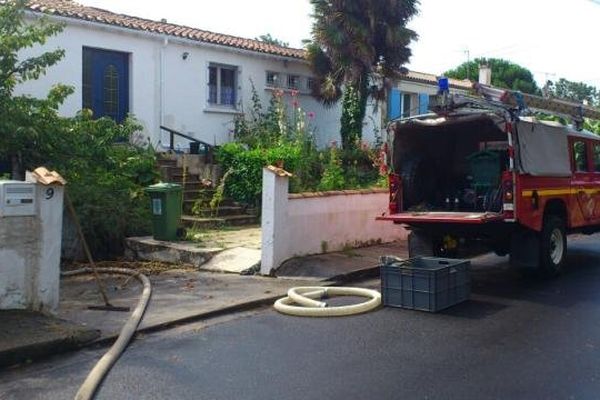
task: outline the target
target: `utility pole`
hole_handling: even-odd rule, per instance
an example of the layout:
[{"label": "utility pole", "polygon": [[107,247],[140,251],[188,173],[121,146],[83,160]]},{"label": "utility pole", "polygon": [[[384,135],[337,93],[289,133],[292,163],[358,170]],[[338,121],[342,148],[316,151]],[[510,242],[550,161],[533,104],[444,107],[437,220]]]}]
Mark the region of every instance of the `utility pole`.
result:
[{"label": "utility pole", "polygon": [[468,48],[464,50],[464,52],[467,58],[467,80],[470,80],[470,52]]}]

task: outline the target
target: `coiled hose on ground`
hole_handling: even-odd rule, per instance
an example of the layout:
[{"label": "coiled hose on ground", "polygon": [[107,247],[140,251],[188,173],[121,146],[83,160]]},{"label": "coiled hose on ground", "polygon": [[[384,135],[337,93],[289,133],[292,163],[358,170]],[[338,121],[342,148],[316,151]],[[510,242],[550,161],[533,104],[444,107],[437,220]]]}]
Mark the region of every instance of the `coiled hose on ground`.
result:
[{"label": "coiled hose on ground", "polygon": [[[289,290],[286,297],[280,299],[275,302],[274,307],[279,312],[290,315],[299,316],[321,317],[344,316],[367,312],[376,308],[381,304],[381,295],[378,291],[369,289],[348,287],[297,287]],[[321,299],[333,296],[351,296],[366,297],[370,299],[365,302],[350,305],[330,307],[324,302],[313,300],[317,298]]]},{"label": "coiled hose on ground", "polygon": [[[142,283],[144,289],[136,307],[128,320],[121,330],[117,339],[108,351],[97,363],[88,375],[75,396],[75,400],[87,400],[92,399],[98,387],[106,375],[125,349],[133,336],[143,316],[149,302],[152,291],[150,281],[146,276],[137,271],[123,268],[96,268],[97,273],[110,274],[127,275],[132,276]],[[84,268],[79,270],[64,272],[60,275],[67,277],[86,274],[95,272],[90,268]]]}]

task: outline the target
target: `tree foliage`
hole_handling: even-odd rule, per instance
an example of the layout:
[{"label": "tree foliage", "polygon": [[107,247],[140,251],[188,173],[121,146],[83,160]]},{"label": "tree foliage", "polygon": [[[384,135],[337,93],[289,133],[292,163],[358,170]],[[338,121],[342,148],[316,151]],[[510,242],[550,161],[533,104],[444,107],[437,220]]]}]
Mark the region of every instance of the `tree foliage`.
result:
[{"label": "tree foliage", "polygon": [[27,49],[47,43],[47,38],[61,31],[63,26],[49,23],[43,18],[32,23],[24,21],[24,0],[6,2],[0,8],[0,158],[7,157],[13,161],[13,178],[21,178],[25,169],[31,170],[42,165],[57,171],[67,179],[67,188],[81,222],[86,237],[95,256],[105,256],[120,253],[124,236],[148,233],[151,217],[143,188],[156,180],[155,153],[147,142],[114,144],[115,142],[131,138],[141,127],[130,119],[121,125],[108,118],[93,119],[90,111],[86,109],[73,118],[61,117],[58,112],[59,107],[67,96],[73,92],[72,88],[62,85],[54,86],[45,98],[40,99],[22,95],[13,95],[16,86],[28,80],[38,79],[50,67],[59,61],[65,53],[60,49],[23,59],[19,57]]},{"label": "tree foliage", "polygon": [[470,62],[466,62],[451,70],[445,72],[446,77],[457,79],[470,79],[476,81],[479,79],[479,65],[487,63],[491,69],[491,82],[493,86],[520,91],[525,93],[534,94],[540,94],[541,92],[536,83],[532,72],[524,67],[506,60],[493,58],[488,59],[484,58],[478,58]]},{"label": "tree foliage", "polygon": [[268,44],[284,47],[289,47],[289,43],[281,40],[274,37],[269,33],[262,35],[254,39]]},{"label": "tree foliage", "polygon": [[582,82],[578,82],[570,81],[561,77],[557,82],[548,81],[544,88],[545,94],[554,97],[578,102],[582,102],[586,101],[589,105],[596,106],[600,106],[600,91],[595,87]]},{"label": "tree foliage", "polygon": [[52,88],[45,99],[37,99],[26,96],[13,96],[14,90],[17,85],[29,80],[35,80],[45,73],[46,69],[59,61],[64,56],[64,51],[59,49],[21,60],[18,54],[26,49],[45,44],[48,37],[62,31],[62,25],[49,23],[44,17],[34,24],[28,24],[23,20],[25,0],[16,0],[5,3],[0,9],[0,158],[6,157],[13,160],[13,169],[22,169],[23,162],[30,154],[29,150],[41,143],[43,135],[57,109],[67,96],[72,93],[72,88],[60,84]]},{"label": "tree foliage", "polygon": [[344,147],[353,146],[349,138],[361,135],[367,97],[372,94],[381,95],[386,91],[374,84],[376,73],[388,78],[396,76],[411,54],[409,43],[417,38],[417,34],[406,27],[407,22],[417,13],[417,0],[310,0],[314,11],[313,15],[312,40],[307,44],[308,58],[316,78],[316,83],[313,87],[313,95],[325,104],[331,105],[341,99],[343,87],[352,88],[344,104],[359,104],[357,109],[347,111],[342,120],[342,141]]}]

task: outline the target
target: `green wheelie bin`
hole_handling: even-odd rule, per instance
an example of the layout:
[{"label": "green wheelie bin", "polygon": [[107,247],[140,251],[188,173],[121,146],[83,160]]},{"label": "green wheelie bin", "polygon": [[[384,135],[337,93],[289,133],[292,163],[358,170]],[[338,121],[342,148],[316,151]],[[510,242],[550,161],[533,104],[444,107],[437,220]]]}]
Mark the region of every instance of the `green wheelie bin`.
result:
[{"label": "green wheelie bin", "polygon": [[151,207],[153,218],[153,237],[157,240],[170,241],[178,239],[178,231],[180,224],[182,209],[182,186],[178,184],[168,183],[159,183],[154,185],[149,186],[144,190],[149,194],[151,201]]}]

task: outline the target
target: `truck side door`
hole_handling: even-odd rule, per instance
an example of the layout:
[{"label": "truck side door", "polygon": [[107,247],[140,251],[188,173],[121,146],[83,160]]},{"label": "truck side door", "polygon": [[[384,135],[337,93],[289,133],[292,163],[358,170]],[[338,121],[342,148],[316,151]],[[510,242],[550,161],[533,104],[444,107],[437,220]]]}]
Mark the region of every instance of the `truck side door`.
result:
[{"label": "truck side door", "polygon": [[594,219],[595,223],[600,224],[600,141],[591,141],[591,150],[590,148],[592,159],[591,157],[592,165],[592,175],[593,192],[591,195],[593,196],[595,204],[594,213]]},{"label": "truck side door", "polygon": [[594,183],[594,173],[592,172],[590,155],[590,142],[586,139],[575,137],[570,140],[572,155],[572,175],[570,195],[570,218],[572,227],[579,227],[592,224],[595,217],[595,200],[593,194],[595,186]]}]

